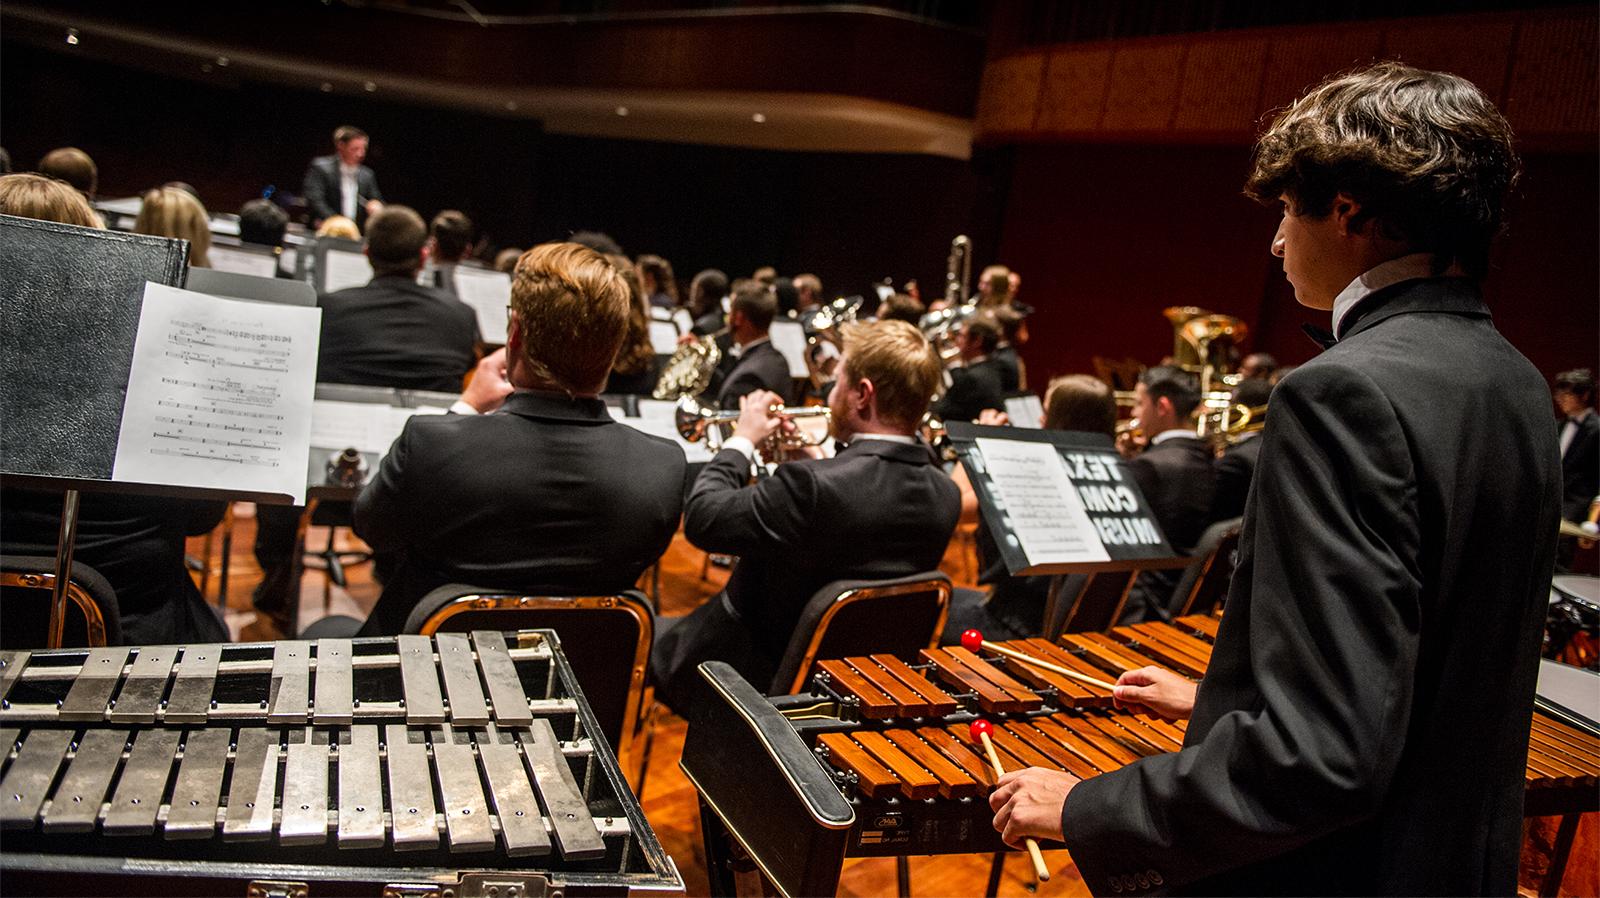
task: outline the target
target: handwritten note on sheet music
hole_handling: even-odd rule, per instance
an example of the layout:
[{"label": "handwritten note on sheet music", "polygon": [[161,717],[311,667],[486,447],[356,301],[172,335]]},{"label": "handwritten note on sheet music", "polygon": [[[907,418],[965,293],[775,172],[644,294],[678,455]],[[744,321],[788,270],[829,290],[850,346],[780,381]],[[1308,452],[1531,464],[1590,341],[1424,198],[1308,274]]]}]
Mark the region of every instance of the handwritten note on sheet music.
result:
[{"label": "handwritten note on sheet music", "polygon": [[113,480],[286,494],[303,503],[309,448],[310,417],[320,326],[320,309],[230,300],[147,282],[138,328],[113,471]]},{"label": "handwritten note on sheet music", "polygon": [[1053,444],[979,438],[976,442],[987,471],[1030,565],[1040,564],[1108,561],[1109,557],[1086,513],[1079,495],[1067,475],[1065,467]]},{"label": "handwritten note on sheet music", "polygon": [[481,339],[487,343],[504,344],[507,340],[511,283],[510,277],[503,272],[473,269],[466,266],[457,266],[454,270],[454,281],[458,296],[465,303],[473,308],[477,318]]}]

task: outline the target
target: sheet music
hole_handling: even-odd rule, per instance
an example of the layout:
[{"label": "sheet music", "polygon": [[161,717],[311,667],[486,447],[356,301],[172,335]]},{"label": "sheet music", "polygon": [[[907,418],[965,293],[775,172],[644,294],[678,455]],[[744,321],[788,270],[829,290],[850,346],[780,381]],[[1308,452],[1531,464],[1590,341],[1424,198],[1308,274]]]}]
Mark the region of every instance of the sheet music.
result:
[{"label": "sheet music", "polygon": [[672,311],[672,319],[677,325],[680,334],[686,334],[692,331],[694,324],[693,318],[687,309],[679,308]]},{"label": "sheet music", "polygon": [[640,398],[638,402],[640,417],[616,417],[618,421],[645,433],[671,440],[682,448],[689,463],[708,462],[713,456],[703,441],[692,443],[683,439],[676,429],[675,418],[676,402]]},{"label": "sheet music", "polygon": [[978,438],[976,444],[983,457],[984,465],[1030,565],[1040,564],[1108,561],[1109,557],[1086,513],[1080,497],[1067,475],[1065,467],[1053,444]]},{"label": "sheet music", "polygon": [[779,350],[788,363],[790,376],[796,378],[808,377],[809,371],[805,359],[807,343],[803,326],[797,321],[773,321],[769,333],[773,347]]},{"label": "sheet music", "polygon": [[1003,400],[1005,411],[1012,426],[1021,428],[1040,429],[1043,415],[1042,403],[1038,395],[1028,394],[1023,396],[1009,397]]},{"label": "sheet music", "polygon": [[458,297],[476,312],[481,339],[487,343],[503,344],[507,342],[511,293],[511,280],[509,275],[498,271],[476,269],[458,265],[454,271],[454,280]]},{"label": "sheet music", "polygon": [[213,269],[258,277],[271,278],[276,277],[278,261],[277,256],[224,246],[213,245],[209,253]]},{"label": "sheet music", "polygon": [[230,300],[147,282],[135,343],[113,470],[113,480],[286,494],[303,503],[308,460],[311,410],[320,326],[321,309]]},{"label": "sheet music", "polygon": [[649,325],[649,334],[654,352],[658,355],[672,355],[677,348],[678,329],[672,321],[650,320]]},{"label": "sheet music", "polygon": [[311,414],[310,445],[320,450],[338,451],[349,447],[368,453],[385,455],[411,416],[421,414],[445,414],[449,409],[434,407],[407,408],[378,403],[314,400]]},{"label": "sheet music", "polygon": [[364,286],[373,278],[373,269],[364,254],[330,249],[324,254],[325,270],[322,274],[322,292],[331,292],[352,287]]}]

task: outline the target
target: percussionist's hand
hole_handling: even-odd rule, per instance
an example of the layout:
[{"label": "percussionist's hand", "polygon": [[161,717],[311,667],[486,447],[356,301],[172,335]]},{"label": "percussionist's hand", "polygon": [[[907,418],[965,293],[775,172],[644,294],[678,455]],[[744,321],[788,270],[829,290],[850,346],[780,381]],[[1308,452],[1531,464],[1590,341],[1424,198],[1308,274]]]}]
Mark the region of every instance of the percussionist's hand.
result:
[{"label": "percussionist's hand", "polygon": [[1196,683],[1178,674],[1160,667],[1148,666],[1121,674],[1113,692],[1115,707],[1140,712],[1150,712],[1166,719],[1187,719],[1192,715],[1197,689]]},{"label": "percussionist's hand", "polygon": [[461,399],[470,405],[481,414],[486,414],[500,407],[513,390],[508,378],[506,349],[503,347],[486,356],[477,364],[470,382],[461,395]]},{"label": "percussionist's hand", "polygon": [[1067,772],[1034,767],[1007,773],[1000,777],[995,790],[990,797],[990,805],[995,814],[993,825],[1006,844],[1017,849],[1023,848],[1023,838],[1062,840],[1062,811],[1068,794],[1081,780]]},{"label": "percussionist's hand", "polygon": [[734,435],[747,438],[758,447],[780,427],[783,422],[782,418],[772,413],[771,408],[782,405],[782,398],[773,392],[764,390],[755,390],[740,399],[740,416],[735,426]]}]

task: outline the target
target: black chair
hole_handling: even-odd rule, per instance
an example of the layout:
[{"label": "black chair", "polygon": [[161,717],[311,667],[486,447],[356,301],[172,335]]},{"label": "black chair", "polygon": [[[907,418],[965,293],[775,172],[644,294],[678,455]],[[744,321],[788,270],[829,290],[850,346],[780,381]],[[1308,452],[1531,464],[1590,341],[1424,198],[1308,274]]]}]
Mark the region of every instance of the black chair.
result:
[{"label": "black chair", "polygon": [[652,605],[643,593],[633,589],[616,595],[573,597],[533,596],[450,583],[428,592],[410,612],[403,632],[415,634],[544,628],[555,630],[579,684],[619,762],[642,793],[649,746],[648,718],[652,704],[647,667],[655,625]]},{"label": "black chair", "polygon": [[950,579],[941,572],[933,571],[887,580],[844,580],[831,582],[814,593],[805,606],[767,692],[773,696],[798,692],[810,680],[816,660],[885,653],[913,662],[919,650],[936,645],[948,613],[951,590]]},{"label": "black chair", "polygon": [[114,591],[106,579],[86,563],[73,561],[66,590],[67,614],[62,645],[50,644],[49,624],[50,602],[55,580],[56,559],[52,556],[28,556],[0,555],[0,605],[3,609],[4,628],[0,632],[0,646],[9,649],[23,649],[118,645],[123,642],[119,605]]},{"label": "black chair", "polygon": [[1222,603],[1226,596],[1235,566],[1235,555],[1240,534],[1242,518],[1232,518],[1213,523],[1203,533],[1192,554],[1202,560],[1188,568],[1177,584],[1168,604],[1169,617],[1174,618],[1188,614],[1208,612]]}]

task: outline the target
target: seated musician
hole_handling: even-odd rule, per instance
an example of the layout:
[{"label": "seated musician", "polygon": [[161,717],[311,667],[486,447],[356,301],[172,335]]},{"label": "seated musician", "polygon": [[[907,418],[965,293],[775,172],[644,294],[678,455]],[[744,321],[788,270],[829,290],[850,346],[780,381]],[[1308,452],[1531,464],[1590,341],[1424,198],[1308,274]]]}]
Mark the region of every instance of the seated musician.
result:
[{"label": "seated musician", "polygon": [[[1134,413],[1149,440],[1146,449],[1127,463],[1165,537],[1175,551],[1186,554],[1195,546],[1208,523],[1215,486],[1215,457],[1210,445],[1197,437],[1192,415],[1200,403],[1199,380],[1194,374],[1172,366],[1159,366],[1143,372],[1137,385]],[[1183,572],[1178,569],[1145,571],[1136,578],[1123,611],[1121,623],[1165,619],[1169,600]]]},{"label": "seated musician", "polygon": [[694,546],[741,557],[724,591],[685,618],[661,620],[651,662],[662,697],[680,713],[688,713],[702,685],[695,666],[706,660],[726,660],[760,690],[768,686],[806,602],[820,587],[839,578],[886,579],[937,568],[959,515],[959,493],[915,431],[939,382],[939,361],[917,328],[903,322],[846,325],[838,380],[829,398],[832,432],[840,447],[835,457],[779,464],[774,475],[748,487],[754,448],[787,423],[770,409],[779,397],[766,390],[746,396],[734,434],[698,477],[685,511],[685,534]]},{"label": "seated musician", "polygon": [[724,356],[725,374],[714,388],[717,407],[730,410],[739,406],[739,399],[753,391],[762,390],[778,394],[785,403],[791,395],[791,377],[786,359],[771,343],[769,335],[770,326],[777,313],[778,300],[773,290],[759,281],[740,281],[735,287],[727,320],[732,347]]},{"label": "seated musician", "polygon": [[1001,328],[990,314],[978,314],[967,319],[960,327],[955,338],[961,365],[949,370],[950,382],[945,394],[933,406],[934,414],[946,421],[973,421],[986,409],[1003,409],[1003,376],[1000,363],[992,357],[1001,337]]},{"label": "seated musician", "polygon": [[[1300,304],[1332,314],[1328,349],[1277,384],[1226,609],[1180,752],[1152,757],[1088,780],[1036,769],[1007,773],[991,798],[996,825],[1014,846],[1026,835],[1064,840],[1089,889],[1098,894],[1194,894],[1509,895],[1516,892],[1530,719],[1554,555],[1560,492],[1557,437],[1549,422],[1543,377],[1496,330],[1477,289],[1518,163],[1506,121],[1476,87],[1460,77],[1385,63],[1327,81],[1282,113],[1257,145],[1247,193],[1262,202],[1282,201],[1284,214],[1272,244]],[[1118,688],[1119,700],[1182,714],[1185,701],[1148,696],[1133,671]]]},{"label": "seated musician", "polygon": [[434,588],[451,582],[549,595],[600,595],[625,591],[664,552],[677,529],[683,498],[685,459],[677,445],[613,421],[599,397],[626,330],[632,296],[620,272],[601,255],[575,244],[548,244],[531,249],[519,263],[514,279],[506,356],[511,395],[478,383],[483,368],[462,398],[484,414],[412,417],[355,504],[355,530],[376,552],[396,554],[400,560],[362,632],[373,635],[399,634],[415,601]]},{"label": "seated musician", "polygon": [[[1580,524],[1587,520],[1590,505],[1600,493],[1600,416],[1594,411],[1595,381],[1593,373],[1588,368],[1560,372],[1554,380],[1552,395],[1561,417],[1558,428],[1563,481],[1562,518]],[[1576,553],[1576,541],[1568,537],[1561,540],[1558,550],[1557,568],[1564,571],[1570,568]]]},{"label": "seated musician", "polygon": [[1022,361],[1018,349],[1029,340],[1025,314],[1011,305],[994,309],[992,314],[1001,331],[1001,336],[991,357],[995,360],[1000,374],[1002,395],[1008,395],[1026,387]]},{"label": "seated musician", "polygon": [[459,392],[464,375],[473,367],[478,334],[475,311],[446,291],[416,283],[429,233],[419,214],[407,207],[389,204],[371,218],[367,227],[365,251],[375,274],[368,284],[319,296],[322,316],[317,382],[335,383],[449,392]]},{"label": "seated musician", "polygon": [[[1260,430],[1239,434],[1215,461],[1215,490],[1206,525],[1242,516],[1248,492],[1261,451]],[[1243,405],[1254,410],[1252,421],[1263,421],[1267,413],[1266,408],[1271,391],[1271,384],[1263,377],[1244,379],[1234,390],[1230,400],[1236,405]]]},{"label": "seated musician", "polygon": [[[228,630],[197,589],[185,564],[185,538],[212,530],[227,510],[224,502],[85,491],[80,498],[74,560],[90,566],[105,578],[117,596],[125,643],[146,644],[227,642]],[[34,490],[7,486],[0,494],[0,553],[15,556],[55,556],[60,529],[63,494],[60,489]],[[63,181],[38,175],[17,173],[0,176],[0,214],[95,228],[103,227],[85,197]],[[32,645],[25,645],[21,626],[7,632],[6,646],[43,648],[46,634],[41,629]]]},{"label": "seated musician", "polygon": [[460,210],[449,209],[439,212],[429,223],[429,232],[425,247],[425,264],[418,282],[443,290],[453,296],[459,297],[455,277],[455,269],[470,258],[475,224]]}]

